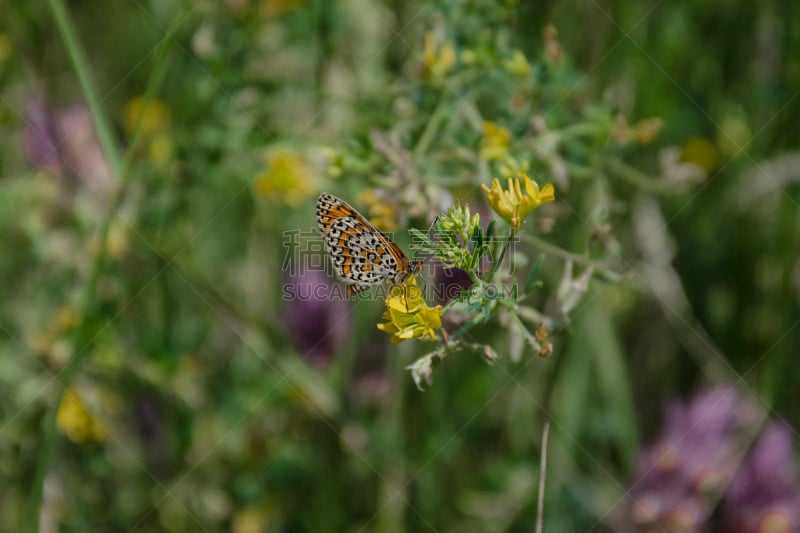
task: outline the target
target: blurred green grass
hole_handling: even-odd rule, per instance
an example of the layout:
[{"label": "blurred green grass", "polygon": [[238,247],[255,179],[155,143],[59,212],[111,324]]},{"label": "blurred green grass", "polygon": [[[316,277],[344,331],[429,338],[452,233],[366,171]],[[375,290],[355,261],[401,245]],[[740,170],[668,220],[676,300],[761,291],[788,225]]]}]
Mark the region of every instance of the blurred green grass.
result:
[{"label": "blurred green grass", "polygon": [[[108,122],[109,143],[130,163],[124,180],[104,145],[106,169],[93,138],[70,135],[89,127],[65,120],[65,112],[90,102],[47,4],[11,1],[0,27],[0,280],[0,384],[0,472],[6,481],[0,511],[5,530],[33,525],[34,471],[45,472],[41,529],[59,523],[61,530],[272,531],[531,530],[536,518],[539,442],[544,421],[552,423],[545,517],[546,532],[611,528],[606,513],[625,495],[640,442],[657,434],[663,402],[712,383],[739,381],[779,417],[797,424],[800,402],[794,391],[800,368],[793,358],[800,343],[800,191],[796,161],[800,119],[798,9],[789,3],[695,2],[650,5],[613,2],[297,2],[265,0],[189,4],[180,2],[68,4],[101,114]],[[313,199],[325,187],[352,198],[405,165],[418,165],[432,184],[446,177],[454,195],[476,203],[460,149],[478,138],[465,111],[436,114],[448,92],[421,82],[427,31],[476,56],[475,75],[450,80],[483,116],[506,119],[518,137],[540,113],[552,124],[568,125],[593,113],[664,120],[656,142],[626,145],[617,155],[649,176],[662,176],[666,148],[673,147],[686,160],[707,165],[707,179],[672,194],[650,195],[602,162],[609,138],[597,134],[565,143],[560,153],[573,180],[556,194],[564,203],[548,242],[619,269],[623,281],[608,284],[595,277],[547,360],[528,353],[520,364],[503,357],[490,368],[475,353],[449,358],[424,394],[417,391],[403,367],[425,348],[391,348],[375,330],[381,305],[359,306],[347,337],[323,372],[304,365],[281,321],[285,229],[313,228]],[[552,22],[566,63],[543,68],[534,105],[514,114],[510,101],[524,89],[488,66],[520,49],[537,66],[544,64],[542,30]],[[59,148],[60,175],[30,162],[30,105],[37,95],[45,99],[51,121],[69,129],[71,142]],[[300,157],[311,170],[296,201],[292,184],[261,195],[252,181],[282,154]],[[43,439],[67,383],[87,406],[56,430],[52,463],[42,464]],[[131,101],[150,93],[165,106],[138,116],[155,124],[138,139],[124,119]],[[399,162],[385,155],[421,136],[433,115],[442,117],[428,149]],[[536,304],[551,309],[563,262],[549,254],[541,271],[546,290]],[[62,427],[91,428],[93,419],[106,430],[76,443]],[[344,157],[342,177],[330,177],[323,146]],[[474,334],[508,352],[505,338],[489,327]],[[423,230],[431,219],[419,213],[405,217]],[[104,254],[97,254],[103,225],[109,230]],[[390,132],[381,151],[374,132]],[[655,223],[661,238],[642,234]],[[64,369],[77,360],[74,378]]]}]

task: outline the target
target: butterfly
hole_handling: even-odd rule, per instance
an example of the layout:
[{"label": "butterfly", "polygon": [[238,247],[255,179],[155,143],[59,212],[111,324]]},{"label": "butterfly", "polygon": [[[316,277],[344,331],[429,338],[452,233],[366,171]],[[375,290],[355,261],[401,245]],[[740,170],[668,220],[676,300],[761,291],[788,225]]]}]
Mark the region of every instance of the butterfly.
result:
[{"label": "butterfly", "polygon": [[349,293],[354,294],[381,284],[402,285],[410,275],[419,272],[421,261],[413,261],[385,234],[376,228],[351,206],[344,201],[329,193],[322,193],[318,199],[316,209],[318,226],[322,235],[338,276],[348,287]]}]

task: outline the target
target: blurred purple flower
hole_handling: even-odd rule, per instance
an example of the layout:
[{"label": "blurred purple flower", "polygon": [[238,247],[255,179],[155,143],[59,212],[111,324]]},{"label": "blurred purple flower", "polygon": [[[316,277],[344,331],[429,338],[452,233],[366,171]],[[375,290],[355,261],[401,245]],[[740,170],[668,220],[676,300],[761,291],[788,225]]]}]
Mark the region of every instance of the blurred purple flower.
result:
[{"label": "blurred purple flower", "polygon": [[754,410],[742,401],[733,388],[718,388],[698,394],[688,403],[675,402],[667,407],[664,428],[658,440],[642,451],[638,459],[636,480],[630,492],[632,497],[631,520],[638,526],[659,526],[678,531],[697,531],[706,523],[720,494],[732,477],[737,465],[736,433],[754,419]]},{"label": "blurred purple flower", "polygon": [[288,330],[289,336],[296,348],[310,365],[319,368],[325,368],[349,334],[351,325],[350,308],[346,299],[346,289],[332,283],[329,276],[321,269],[307,269],[302,273],[298,273],[296,267],[290,267],[290,271],[286,279],[283,292],[286,302],[283,321]]},{"label": "blurred purple flower", "polygon": [[783,423],[771,422],[748,453],[727,491],[722,506],[722,518],[725,530],[736,533],[788,533],[800,530],[800,477],[795,461],[793,435],[791,428]]},{"label": "blurred purple flower", "polygon": [[36,96],[29,101],[26,110],[26,117],[27,125],[25,131],[25,141],[26,155],[31,165],[37,168],[43,168],[55,175],[61,175],[62,167],[59,145],[59,137],[56,126],[56,119],[42,96]]},{"label": "blurred purple flower", "polygon": [[663,431],[657,441],[642,451],[638,459],[636,480],[630,491],[632,500],[627,521],[636,527],[691,532],[707,527],[717,502],[722,500],[720,519],[723,531],[742,533],[786,533],[800,530],[800,476],[794,461],[791,429],[787,425],[772,423],[767,427],[740,463],[742,448],[752,436],[746,430],[758,421],[758,410],[733,389],[721,387],[701,393],[685,403],[675,402],[667,407]]},{"label": "blurred purple flower", "polygon": [[30,100],[26,109],[27,126],[25,132],[25,140],[26,154],[30,164],[36,168],[43,168],[58,176],[65,174],[75,176],[87,187],[91,194],[102,200],[101,205],[105,205],[113,192],[115,183],[96,136],[88,107],[81,102],[60,109],[50,109],[44,97],[38,96]]}]

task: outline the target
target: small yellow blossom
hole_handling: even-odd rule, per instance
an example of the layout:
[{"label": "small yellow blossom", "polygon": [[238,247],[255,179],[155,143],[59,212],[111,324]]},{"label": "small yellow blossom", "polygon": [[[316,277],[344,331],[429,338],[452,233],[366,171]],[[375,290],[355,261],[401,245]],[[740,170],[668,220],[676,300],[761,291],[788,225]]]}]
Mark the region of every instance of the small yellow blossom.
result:
[{"label": "small yellow blossom", "polygon": [[[550,182],[541,188],[525,174],[521,173],[518,178],[508,178],[508,190],[502,189],[499,180],[495,178],[490,189],[485,185],[481,185],[487,194],[489,203],[493,210],[505,220],[516,230],[520,228],[528,213],[541,205],[555,200],[554,186]],[[522,180],[525,185],[525,193],[522,192]]]},{"label": "small yellow blossom", "polygon": [[539,344],[540,347],[538,353],[539,357],[546,357],[552,353],[553,349],[553,345],[549,338],[549,332],[544,324],[540,323],[537,328],[534,334],[536,340]]},{"label": "small yellow blossom", "polygon": [[296,206],[315,191],[314,185],[315,181],[311,170],[302,156],[286,150],[279,150],[268,156],[266,168],[254,178],[254,187],[257,193],[267,198],[281,200],[292,206]]},{"label": "small yellow blossom", "polygon": [[457,57],[454,45],[451,41],[446,41],[438,47],[436,37],[433,32],[427,32],[424,37],[423,62],[428,72],[435,77],[441,77],[456,64]]},{"label": "small yellow blossom", "polygon": [[719,151],[712,142],[705,138],[699,138],[695,137],[687,140],[683,146],[681,152],[681,161],[691,163],[701,168],[704,172],[708,173],[712,171],[717,165],[719,157]]},{"label": "small yellow blossom", "polygon": [[56,312],[54,319],[57,328],[62,331],[69,331],[75,328],[80,322],[80,316],[76,308],[71,306],[61,306]]},{"label": "small yellow blossom", "polygon": [[654,140],[659,135],[663,125],[663,120],[657,117],[640,120],[634,127],[634,138],[638,144],[647,144]]},{"label": "small yellow blossom", "polygon": [[144,96],[138,96],[127,102],[123,110],[123,125],[127,134],[131,137],[139,126],[140,134],[146,139],[169,129],[171,124],[171,116],[169,108],[162,101],[155,99],[146,100]]},{"label": "small yellow blossom", "polygon": [[548,24],[543,30],[542,34],[545,47],[545,54],[548,59],[553,62],[557,62],[561,59],[563,52],[560,44],[558,40],[558,31],[554,25]]},{"label": "small yellow blossom", "polygon": [[154,99],[146,100],[144,96],[138,96],[128,101],[123,110],[123,125],[128,137],[133,137],[138,128],[144,148],[144,152],[149,160],[156,165],[163,165],[171,161],[173,153],[173,140],[169,132],[171,125],[171,116],[169,108],[162,101]]},{"label": "small yellow blossom", "polygon": [[614,123],[610,130],[610,135],[611,139],[620,144],[624,144],[630,141],[631,133],[631,128],[626,117],[620,114],[615,117]]},{"label": "small yellow blossom", "polygon": [[165,133],[160,133],[153,136],[149,143],[147,148],[148,154],[148,159],[156,165],[162,165],[172,160],[174,150],[174,146],[172,137]]},{"label": "small yellow blossom", "polygon": [[375,189],[367,188],[357,197],[359,203],[367,204],[369,217],[370,222],[382,231],[391,232],[396,230],[398,226],[397,213],[395,208],[383,199],[376,193]]},{"label": "small yellow blossom", "polygon": [[507,156],[511,142],[511,132],[506,128],[486,120],[483,124],[483,137],[481,141],[480,157],[487,160],[499,160],[503,159]]},{"label": "small yellow blossom", "polygon": [[504,60],[503,64],[505,69],[512,74],[524,78],[528,76],[531,71],[531,67],[525,55],[520,51],[515,51],[510,59]]},{"label": "small yellow blossom", "polygon": [[271,513],[267,509],[262,506],[251,506],[237,510],[233,515],[231,529],[233,533],[257,533],[269,530],[272,519]]},{"label": "small yellow blossom", "polygon": [[71,390],[67,390],[58,409],[57,416],[57,423],[71,441],[79,444],[91,441],[100,442],[105,442],[108,437],[108,433],[106,429],[88,410],[78,395]]},{"label": "small yellow blossom", "polygon": [[427,306],[422,296],[422,292],[418,286],[415,277],[411,275],[403,286],[393,288],[385,302],[387,309],[382,318],[388,322],[377,325],[378,329],[388,334],[392,335],[391,342],[397,344],[405,340],[416,338],[429,337],[432,341],[435,337],[435,330],[442,328],[441,318],[442,310],[441,306],[431,307]]},{"label": "small yellow blossom", "polygon": [[628,122],[625,116],[620,114],[615,117],[614,123],[610,131],[610,135],[611,139],[618,143],[623,144],[627,143],[632,140],[639,144],[647,144],[653,141],[659,134],[663,126],[663,121],[656,117],[644,119],[632,126]]}]

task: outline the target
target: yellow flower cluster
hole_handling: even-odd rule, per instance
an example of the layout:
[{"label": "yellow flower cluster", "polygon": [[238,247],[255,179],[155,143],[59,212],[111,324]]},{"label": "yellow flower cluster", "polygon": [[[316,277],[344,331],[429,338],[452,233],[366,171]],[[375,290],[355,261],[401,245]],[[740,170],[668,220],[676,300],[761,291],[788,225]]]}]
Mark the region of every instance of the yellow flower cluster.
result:
[{"label": "yellow flower cluster", "polygon": [[378,329],[392,336],[390,341],[395,344],[414,338],[428,337],[433,341],[435,337],[435,330],[442,328],[441,318],[442,312],[441,306],[431,307],[427,306],[422,296],[422,291],[418,286],[415,277],[411,276],[403,286],[394,287],[385,301],[387,309],[382,318],[388,322],[377,325]]},{"label": "yellow flower cluster", "polygon": [[299,204],[315,191],[315,180],[311,170],[303,157],[293,152],[286,150],[278,150],[268,156],[266,168],[254,178],[254,187],[257,193],[267,198],[281,200],[291,206],[295,206]]},{"label": "yellow flower cluster", "polygon": [[[502,188],[498,179],[494,179],[490,189],[485,185],[481,185],[487,194],[489,203],[493,210],[505,220],[516,230],[520,228],[528,213],[541,205],[555,200],[554,186],[550,183],[541,188],[525,174],[521,173],[518,178],[509,178],[507,191]],[[522,181],[525,186],[525,192],[522,191]]]},{"label": "yellow flower cluster", "polygon": [[71,390],[67,390],[65,393],[57,412],[57,424],[64,432],[70,440],[78,444],[92,441],[99,442],[105,442],[108,437],[108,433],[106,429],[88,410],[78,395]]},{"label": "yellow flower cluster", "polygon": [[486,120],[483,124],[483,137],[481,140],[480,157],[487,160],[499,160],[503,159],[507,156],[511,142],[511,132],[506,128]]},{"label": "yellow flower cluster", "polygon": [[423,61],[428,72],[435,77],[441,77],[455,65],[457,58],[455,48],[452,42],[448,41],[438,46],[436,37],[433,32],[427,32],[424,37]]}]

